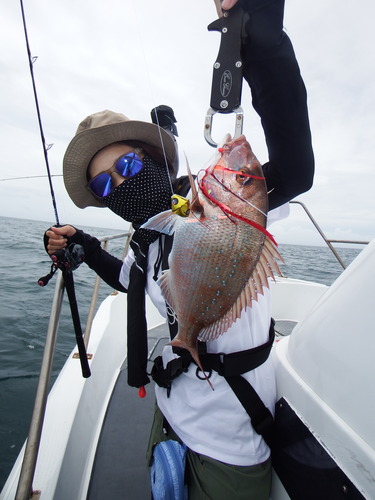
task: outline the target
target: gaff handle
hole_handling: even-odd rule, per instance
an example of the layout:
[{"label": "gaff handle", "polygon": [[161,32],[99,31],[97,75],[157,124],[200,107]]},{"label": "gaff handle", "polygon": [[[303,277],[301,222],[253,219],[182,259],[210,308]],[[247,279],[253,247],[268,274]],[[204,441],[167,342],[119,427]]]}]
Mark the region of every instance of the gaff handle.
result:
[{"label": "gaff handle", "polygon": [[244,11],[240,5],[236,4],[233,8],[228,11],[223,11],[223,16],[216,20],[208,26],[208,31],[217,31],[221,33],[221,39],[219,52],[213,67],[213,74],[211,90],[210,108],[206,115],[204,135],[206,140],[211,146],[216,147],[217,143],[213,140],[211,135],[212,127],[212,118],[215,113],[236,113],[236,120],[235,133],[234,137],[238,137],[242,132],[243,118],[243,112],[241,107],[242,83],[242,65],[241,50],[244,15]]}]

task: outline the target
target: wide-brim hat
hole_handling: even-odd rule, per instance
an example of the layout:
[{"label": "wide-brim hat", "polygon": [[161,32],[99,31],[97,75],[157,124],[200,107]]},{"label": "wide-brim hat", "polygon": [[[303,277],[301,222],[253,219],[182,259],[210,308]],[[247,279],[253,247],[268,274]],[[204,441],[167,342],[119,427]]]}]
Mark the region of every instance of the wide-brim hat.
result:
[{"label": "wide-brim hat", "polygon": [[99,150],[113,143],[124,141],[140,141],[146,144],[164,151],[169,164],[172,165],[176,156],[176,144],[174,138],[160,127],[152,123],[131,120],[123,114],[105,110],[88,116],[80,123],[74,137],[68,145],[63,161],[63,176],[66,189],[73,202],[81,209],[89,206],[100,207],[104,206],[92,193],[88,187],[87,176],[87,169],[91,160]]}]

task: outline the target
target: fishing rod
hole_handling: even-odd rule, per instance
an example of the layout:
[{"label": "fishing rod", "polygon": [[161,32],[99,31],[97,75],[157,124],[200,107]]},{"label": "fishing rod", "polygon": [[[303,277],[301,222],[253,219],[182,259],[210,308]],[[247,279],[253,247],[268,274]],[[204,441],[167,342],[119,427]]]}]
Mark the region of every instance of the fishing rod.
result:
[{"label": "fishing rod", "polygon": [[[39,278],[38,283],[41,287],[46,286],[57,270],[61,269],[65,287],[67,291],[75,333],[83,377],[87,379],[91,375],[82,333],[81,325],[75,293],[73,276],[72,272],[84,261],[84,251],[82,246],[75,243],[70,243],[66,248],[51,255],[52,263],[50,272],[46,276]],[[20,0],[21,11],[30,72],[37,115],[45,162],[56,223],[56,227],[61,227],[59,220],[55,195],[52,182],[52,177],[49,164],[48,155],[48,151],[51,146],[46,144],[43,128],[37,92],[33,67],[36,57],[32,57],[29,42],[23,0]]]},{"label": "fishing rod", "polygon": [[54,212],[55,215],[56,225],[60,226],[59,220],[56,201],[55,195],[52,182],[52,178],[50,170],[48,155],[48,151],[51,146],[46,144],[42,123],[40,110],[36,86],[33,66],[35,61],[36,61],[37,57],[32,57],[29,42],[24,9],[23,0],[20,0],[21,11],[24,31],[26,46],[33,89],[35,106],[36,106],[37,115],[40,134],[42,143],[45,162],[49,182],[50,190]]}]

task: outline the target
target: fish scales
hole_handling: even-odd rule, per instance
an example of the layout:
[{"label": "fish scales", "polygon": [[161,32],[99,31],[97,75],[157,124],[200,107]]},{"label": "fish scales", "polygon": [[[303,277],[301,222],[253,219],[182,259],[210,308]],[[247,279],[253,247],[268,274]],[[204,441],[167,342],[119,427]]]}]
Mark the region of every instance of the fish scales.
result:
[{"label": "fish scales", "polygon": [[[208,326],[226,313],[232,306],[247,284],[249,277],[248,269],[258,259],[259,249],[264,236],[255,229],[242,222],[233,222],[227,218],[221,220],[214,216],[206,219],[204,224],[197,219],[184,225],[184,231],[176,231],[173,248],[170,257],[170,270],[166,273],[168,277],[169,300],[176,313],[181,327],[185,325],[194,333]],[[193,332],[192,325],[196,325]]]},{"label": "fish scales", "polygon": [[169,268],[159,280],[162,292],[168,304],[173,308],[178,320],[178,333],[171,344],[188,350],[198,365],[202,370],[197,348],[197,340],[208,341],[216,338],[227,330],[240,315],[243,309],[252,303],[268,284],[268,278],[280,272],[276,259],[281,258],[276,249],[271,235],[266,230],[268,203],[266,186],[261,167],[245,137],[241,136],[233,141],[228,140],[219,151],[219,157],[204,171],[198,175],[198,192],[194,193],[189,217],[181,217],[169,211],[153,217],[143,227],[174,235],[173,247],[169,257]]}]

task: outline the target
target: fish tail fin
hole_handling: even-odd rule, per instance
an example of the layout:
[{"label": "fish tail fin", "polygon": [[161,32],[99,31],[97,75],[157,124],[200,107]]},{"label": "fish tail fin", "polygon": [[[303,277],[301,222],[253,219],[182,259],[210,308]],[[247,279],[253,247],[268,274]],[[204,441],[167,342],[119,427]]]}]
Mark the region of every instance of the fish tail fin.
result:
[{"label": "fish tail fin", "polygon": [[202,366],[196,346],[190,346],[188,345],[184,342],[180,340],[177,335],[169,344],[170,346],[181,348],[188,350],[196,364],[197,364],[199,369],[203,374],[205,379],[208,383],[212,390],[214,391],[214,388],[212,384],[204,370]]},{"label": "fish tail fin", "polygon": [[197,350],[195,350],[195,353],[194,353],[190,351],[192,356],[194,360],[198,366],[199,370],[202,372],[205,379],[208,383],[212,390],[214,391],[214,388],[206,373],[203,368],[201,364]]}]

